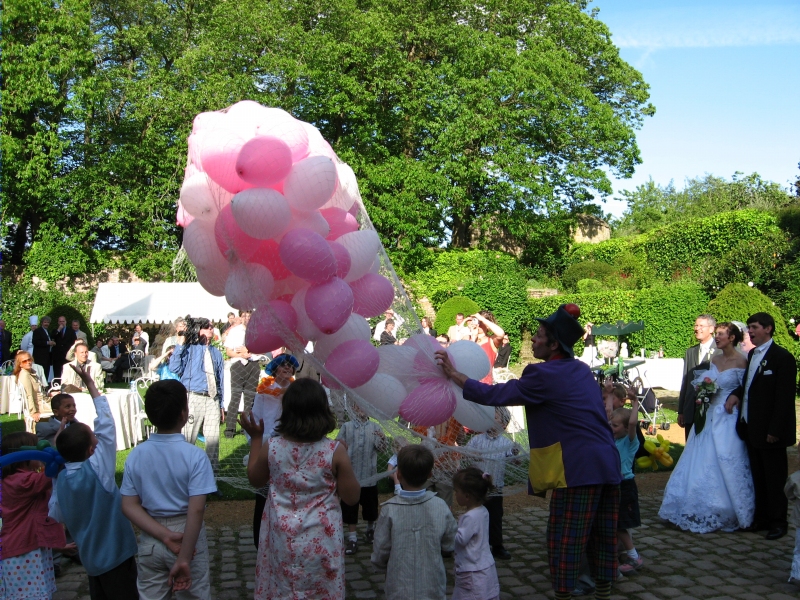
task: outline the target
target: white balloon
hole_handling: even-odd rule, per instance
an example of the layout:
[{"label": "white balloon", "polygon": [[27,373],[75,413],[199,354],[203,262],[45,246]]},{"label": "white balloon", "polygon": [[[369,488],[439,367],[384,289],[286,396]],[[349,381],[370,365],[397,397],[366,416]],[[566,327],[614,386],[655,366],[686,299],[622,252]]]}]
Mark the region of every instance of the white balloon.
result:
[{"label": "white balloon", "polygon": [[205,172],[197,172],[184,180],[180,194],[180,201],[185,210],[194,217],[201,220],[214,220],[222,207],[231,201],[232,195],[210,180]]},{"label": "white balloon", "polygon": [[313,156],[295,163],[292,167],[291,171],[284,181],[284,193],[287,200],[294,209],[302,211],[312,211],[320,208],[331,198],[337,185],[337,169],[335,163],[329,158],[325,156]]},{"label": "white balloon", "polygon": [[231,203],[232,212],[237,224],[246,234],[258,239],[267,239],[279,236],[287,229],[292,218],[292,214],[289,205],[283,195],[276,190],[263,188],[253,188],[241,192],[233,196]]},{"label": "white balloon", "polygon": [[301,289],[308,286],[308,282],[296,276],[292,275],[284,279],[277,280],[271,296],[271,301],[285,296],[291,296]]},{"label": "white balloon", "polygon": [[380,255],[376,255],[375,259],[369,269],[369,272],[375,274],[380,274],[381,260],[381,259]]},{"label": "white balloon", "polygon": [[226,282],[228,275],[228,265],[226,261],[225,263],[216,267],[206,268],[196,267],[197,279],[206,291],[215,296],[224,296]]},{"label": "white balloon", "polygon": [[304,122],[300,122],[304,129],[308,137],[308,156],[326,156],[332,160],[337,161],[337,156],[331,147],[321,134],[318,129],[309,123]]},{"label": "white balloon", "polygon": [[337,207],[347,211],[349,210],[360,196],[356,177],[354,172],[350,166],[345,163],[340,163],[337,165],[338,185],[332,197],[325,204],[323,208]]},{"label": "white balloon", "polygon": [[299,228],[309,229],[316,232],[326,239],[330,232],[330,226],[319,211],[307,212],[296,212],[292,211],[292,219],[286,231]]},{"label": "white balloon", "polygon": [[315,343],[314,354],[323,363],[335,348],[346,341],[357,339],[369,341],[371,337],[371,330],[369,324],[365,318],[360,315],[354,313],[349,316],[347,321],[341,328],[331,335],[320,335]]},{"label": "white balloon", "polygon": [[351,267],[347,275],[344,279],[348,283],[359,279],[369,272],[377,254],[381,247],[381,243],[377,233],[373,230],[361,230],[344,234],[335,240],[347,249],[351,257]]},{"label": "white balloon", "polygon": [[[227,279],[228,262],[218,248],[214,233],[214,221],[201,220],[195,219],[184,229],[183,246],[191,261],[197,269],[213,270],[222,267],[226,274]],[[221,285],[224,293],[224,280]]]},{"label": "white balloon", "polygon": [[397,416],[400,405],[407,395],[406,389],[397,378],[379,372],[374,375],[372,379],[362,386],[353,389],[355,393],[369,403],[377,414],[370,415],[382,419],[391,419]]},{"label": "white balloon", "polygon": [[477,343],[467,340],[461,340],[453,343],[448,346],[447,350],[451,357],[457,370],[471,378],[479,381],[489,374],[491,367],[488,357],[484,351]]},{"label": "white balloon", "polygon": [[378,348],[380,360],[378,372],[393,376],[403,383],[406,380],[417,380],[413,376],[415,372],[414,364],[418,351],[416,348],[407,346],[385,345]]},{"label": "white balloon", "polygon": [[194,118],[193,123],[192,133],[195,134],[212,129],[226,126],[228,122],[226,114],[218,111],[212,111],[200,113]]},{"label": "white balloon", "polygon": [[288,113],[279,109],[266,109],[271,111],[268,118],[261,118],[256,130],[258,135],[266,135],[276,137],[284,141],[291,150],[293,162],[300,161],[308,156],[309,148],[309,137],[306,129],[301,122],[295,119]]},{"label": "white balloon", "polygon": [[457,403],[453,416],[458,422],[474,431],[481,432],[487,431],[496,425],[494,418],[496,408],[484,406],[465,400],[462,395],[461,390],[457,390]]},{"label": "white balloon", "polygon": [[262,265],[255,263],[239,263],[230,270],[225,287],[225,296],[229,305],[239,310],[252,310],[258,306],[266,305],[274,288],[274,280],[270,271]]},{"label": "white balloon", "polygon": [[315,326],[308,316],[305,309],[305,297],[308,289],[308,284],[295,293],[290,304],[297,314],[297,326],[296,331],[303,339],[315,341],[324,336],[320,330]]}]

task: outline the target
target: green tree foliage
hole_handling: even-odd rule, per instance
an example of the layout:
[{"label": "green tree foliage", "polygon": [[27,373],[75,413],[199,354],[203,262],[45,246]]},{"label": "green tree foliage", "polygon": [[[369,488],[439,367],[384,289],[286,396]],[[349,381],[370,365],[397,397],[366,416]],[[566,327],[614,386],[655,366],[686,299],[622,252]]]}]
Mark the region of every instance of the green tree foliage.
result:
[{"label": "green tree foliage", "polygon": [[616,269],[610,264],[596,260],[588,260],[575,263],[569,266],[564,272],[561,277],[561,281],[565,290],[572,292],[577,291],[579,281],[590,279],[603,284],[615,277],[617,273]]},{"label": "green tree foliage", "polygon": [[797,355],[797,345],[788,332],[786,321],[780,308],[767,296],[757,289],[741,283],[733,283],[726,286],[708,305],[708,311],[716,317],[718,321],[724,321],[737,320],[745,323],[752,314],[759,312],[765,312],[771,315],[775,321],[775,327],[774,340],[780,345],[792,351]]},{"label": "green tree foliage", "polygon": [[163,277],[181,238],[173,218],[193,115],[247,99],[281,107],[318,126],[340,156],[355,168],[369,212],[387,248],[410,268],[426,258],[423,248],[444,243],[466,248],[481,217],[499,214],[516,236],[547,231],[549,214],[572,214],[595,196],[612,192],[607,173],[628,177],[640,160],[634,132],[653,111],[642,76],[621,59],[606,26],[586,10],[585,0],[517,0],[477,5],[457,0],[437,4],[332,0],[211,2],[10,0],[4,4],[2,50],[3,237],[11,264],[23,265],[30,245],[53,230],[41,230],[46,222],[59,233],[51,242],[87,255],[74,261],[100,265],[115,260],[144,277]]},{"label": "green tree foliage", "polygon": [[746,177],[737,171],[730,180],[709,175],[699,178],[688,179],[683,190],[677,191],[672,183],[661,187],[651,180],[632,191],[624,191],[622,195],[628,206],[621,219],[612,223],[615,237],[648,232],[656,228],[687,220],[711,216],[717,213],[746,209],[775,211],[796,201],[776,183],[763,180],[756,172]]},{"label": "green tree foliage", "polygon": [[480,311],[481,307],[475,302],[469,298],[462,296],[455,296],[446,301],[439,309],[436,316],[434,326],[437,331],[446,334],[449,327],[456,324],[456,315],[460,313],[466,316],[474,314]]}]

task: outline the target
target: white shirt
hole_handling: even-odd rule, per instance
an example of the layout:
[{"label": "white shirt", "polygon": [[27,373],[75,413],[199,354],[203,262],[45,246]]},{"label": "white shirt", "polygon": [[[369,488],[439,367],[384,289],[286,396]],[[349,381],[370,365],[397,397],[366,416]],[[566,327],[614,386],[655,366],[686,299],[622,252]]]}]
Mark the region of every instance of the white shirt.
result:
[{"label": "white shirt", "polygon": [[482,433],[471,438],[465,447],[482,452],[480,458],[476,458],[473,465],[491,476],[493,485],[500,490],[504,487],[504,476],[507,464],[505,459],[514,456],[514,443],[503,435],[499,435],[493,438],[486,433]]},{"label": "white shirt", "polygon": [[[240,347],[246,346],[245,342],[246,330],[245,326],[242,323],[229,329],[227,332],[224,344],[226,349],[235,350]],[[255,362],[259,360],[260,356],[258,355],[252,355],[248,360],[240,357],[231,358],[232,363],[237,363],[244,364],[250,361]]]},{"label": "white shirt", "polygon": [[701,343],[699,350],[699,363],[704,362],[704,360],[709,360],[713,357],[708,353],[713,352],[712,345],[714,341],[712,337],[707,343]]},{"label": "white shirt", "polygon": [[755,375],[766,352],[772,344],[772,337],[767,342],[755,348],[751,359],[743,382],[744,390],[744,395],[742,407],[742,417],[747,423],[748,419],[749,386]]},{"label": "white shirt", "polygon": [[[97,416],[94,422],[93,432],[99,442],[93,454],[87,459],[105,490],[111,493],[116,487],[115,477],[116,463],[116,426],[106,397],[101,395],[93,399]],[[53,484],[51,497],[49,503],[49,516],[59,522],[63,522],[57,495],[57,489]],[[59,477],[69,477],[82,467],[83,462],[68,462],[65,466],[65,470],[60,473]]]},{"label": "white shirt", "polygon": [[453,325],[448,328],[447,334],[450,339],[450,343],[457,341],[470,339],[470,330],[468,326],[462,325]]},{"label": "white shirt", "polygon": [[495,564],[488,542],[489,518],[488,510],[483,506],[479,506],[461,515],[458,521],[458,528],[455,538],[454,548],[455,552],[454,569],[456,573],[485,570]]},{"label": "white shirt", "polygon": [[[385,319],[377,324],[373,335],[373,340],[380,341],[381,334],[385,331],[386,319]],[[395,324],[395,331],[396,333],[405,321],[400,315],[396,314],[395,313],[392,319]]]},{"label": "white shirt", "polygon": [[[146,512],[153,517],[168,517],[187,515],[189,497],[214,493],[217,489],[211,464],[204,450],[192,444],[187,443],[185,438],[181,433],[165,434],[151,434],[146,442],[136,446],[126,459],[122,484],[120,491],[123,496],[138,496]],[[152,467],[159,464],[159,468]]]}]

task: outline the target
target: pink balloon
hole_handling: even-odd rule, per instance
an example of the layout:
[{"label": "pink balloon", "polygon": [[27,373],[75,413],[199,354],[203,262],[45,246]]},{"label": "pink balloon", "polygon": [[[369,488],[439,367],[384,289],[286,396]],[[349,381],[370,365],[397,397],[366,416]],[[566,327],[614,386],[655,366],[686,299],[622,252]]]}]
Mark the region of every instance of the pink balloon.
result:
[{"label": "pink balloon", "polygon": [[351,258],[351,267],[345,280],[351,282],[359,279],[369,272],[377,254],[381,248],[381,241],[376,231],[369,229],[348,233],[341,236],[336,241],[344,246],[350,254]]},{"label": "pink balloon", "polygon": [[357,220],[358,216],[360,208],[358,202],[355,202],[350,208],[347,212]]},{"label": "pink balloon", "polygon": [[227,122],[226,114],[218,111],[212,111],[200,113],[194,118],[193,123],[192,133],[195,134],[222,126]]},{"label": "pink balloon", "polygon": [[322,136],[318,129],[309,123],[301,122],[302,125],[306,132],[308,137],[308,156],[326,156],[336,161],[337,157],[330,145]]},{"label": "pink balloon", "polygon": [[344,342],[333,350],[325,362],[325,369],[345,385],[351,388],[359,387],[367,383],[377,372],[380,360],[377,350],[369,341],[357,339]]},{"label": "pink balloon", "polygon": [[200,156],[203,170],[208,174],[210,178],[226,190],[234,194],[254,186],[241,179],[237,173],[236,166],[238,156],[245,142],[237,133],[227,129],[212,129],[202,133]]},{"label": "pink balloon", "polygon": [[291,302],[293,295],[298,291],[308,286],[308,282],[296,276],[291,275],[283,280],[276,281],[272,295],[270,299],[283,299],[284,297],[288,298],[287,302]]},{"label": "pink balloon", "polygon": [[[258,135],[267,135],[279,138],[290,148],[293,163],[304,159],[308,155],[309,145],[308,134],[302,123],[283,111],[279,111],[272,109],[276,112],[270,113],[269,117],[265,119],[261,119],[256,131]],[[283,113],[283,115],[278,115],[278,112]]]},{"label": "pink balloon", "polygon": [[291,301],[291,305],[294,309],[297,315],[298,324],[297,325],[297,332],[306,341],[311,340],[315,341],[323,335],[310,319],[307,314],[305,308],[305,297],[308,288],[302,288],[295,293]]},{"label": "pink balloon", "polygon": [[305,304],[306,312],[313,323],[323,334],[330,335],[339,330],[347,321],[352,312],[353,300],[352,290],[342,279],[335,277],[325,282],[312,285],[306,293]]},{"label": "pink balloon", "polygon": [[290,223],[292,216],[289,206],[284,197],[274,189],[252,188],[235,195],[231,202],[233,215],[241,230],[254,238],[263,239],[273,238],[283,233]]},{"label": "pink balloon", "polygon": [[257,249],[246,262],[260,264],[268,268],[276,281],[283,280],[291,276],[291,273],[282,263],[279,252],[279,244],[275,241],[270,239],[268,240],[261,240]]},{"label": "pink balloon", "polygon": [[416,425],[425,426],[434,426],[444,422],[452,416],[456,406],[456,397],[447,380],[426,381],[413,390],[405,399],[400,406],[399,413],[402,418]]},{"label": "pink balloon", "polygon": [[337,269],[336,276],[340,278],[344,279],[349,271],[351,266],[351,261],[349,252],[341,245],[335,242],[329,241],[329,245],[333,253],[337,263]]},{"label": "pink balloon", "polygon": [[264,353],[269,352],[290,342],[294,341],[292,333],[297,327],[297,316],[293,308],[285,301],[275,300],[257,308],[252,315],[246,331],[245,346],[253,353]]},{"label": "pink balloon", "polygon": [[233,215],[231,205],[227,204],[220,211],[214,225],[214,233],[217,245],[221,253],[229,258],[234,254],[244,262],[255,262],[251,259],[259,250],[263,241],[247,235],[237,225]]},{"label": "pink balloon", "polygon": [[318,209],[330,199],[337,185],[337,169],[335,164],[329,157],[309,157],[294,164],[284,183],[284,193],[288,202],[294,209],[302,211],[310,211]]},{"label": "pink balloon", "polygon": [[225,285],[228,274],[227,264],[224,264],[219,267],[213,268],[208,268],[196,267],[197,280],[206,291],[215,296],[225,296]]},{"label": "pink balloon", "polygon": [[282,262],[294,275],[313,282],[323,282],[335,277],[337,269],[336,261],[333,252],[325,239],[317,233],[308,229],[300,228],[290,230],[284,235],[279,244],[279,251]]},{"label": "pink balloon", "polygon": [[221,266],[227,271],[227,260],[216,245],[214,237],[214,222],[194,219],[184,231],[183,238],[183,246],[189,258],[195,267],[214,270]]},{"label": "pink balloon", "polygon": [[266,136],[256,136],[243,144],[236,160],[236,172],[241,179],[252,186],[266,188],[278,183],[288,175],[292,167],[291,151],[285,143],[276,137]]},{"label": "pink balloon", "polygon": [[229,305],[239,310],[251,310],[258,306],[266,304],[269,300],[274,288],[274,280],[272,275],[266,267],[253,263],[248,264],[237,262],[231,269],[225,285],[225,296]]},{"label": "pink balloon", "polygon": [[[177,216],[176,221],[179,226],[186,228],[195,218],[185,210],[180,201],[179,200],[177,210]],[[349,269],[349,263],[348,266]]]},{"label": "pink balloon", "polygon": [[338,185],[333,195],[322,208],[338,207],[346,211],[352,207],[359,195],[357,182],[355,174],[352,169],[346,163],[337,163],[337,173]]},{"label": "pink balloon", "polygon": [[350,284],[354,298],[353,311],[366,317],[374,317],[380,315],[388,309],[394,300],[394,288],[392,284],[385,276],[368,273]]},{"label": "pink balloon", "polygon": [[[354,339],[361,339],[365,341],[370,341],[372,333],[369,324],[364,317],[352,313],[348,318],[346,323],[337,331],[330,335],[320,335],[314,346],[314,356],[324,363],[332,351],[342,343]],[[301,295],[305,296],[301,290],[297,295]]]},{"label": "pink balloon", "polygon": [[330,232],[326,239],[330,240],[334,240],[344,234],[359,230],[359,225],[355,217],[342,209],[337,207],[325,208],[319,211],[330,226]]}]

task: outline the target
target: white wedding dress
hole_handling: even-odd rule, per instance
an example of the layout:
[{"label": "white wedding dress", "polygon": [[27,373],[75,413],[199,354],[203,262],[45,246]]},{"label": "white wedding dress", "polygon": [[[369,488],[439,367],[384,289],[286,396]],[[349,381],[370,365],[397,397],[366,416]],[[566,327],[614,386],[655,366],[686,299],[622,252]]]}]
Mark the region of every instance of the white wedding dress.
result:
[{"label": "white wedding dress", "polygon": [[724,404],[731,392],[741,384],[745,369],[735,368],[719,372],[713,363],[709,371],[697,373],[698,377],[707,374],[712,377],[716,376],[716,382],[720,389],[714,394],[707,410],[705,426],[697,436],[693,427],[683,452],[667,484],[659,513],[660,517],[673,523],[683,529],[698,533],[706,533],[718,530],[732,531],[740,527],[748,527],[752,522],[755,509],[755,495],[746,447],[735,431],[738,414],[737,408],[729,415],[725,410]]}]

